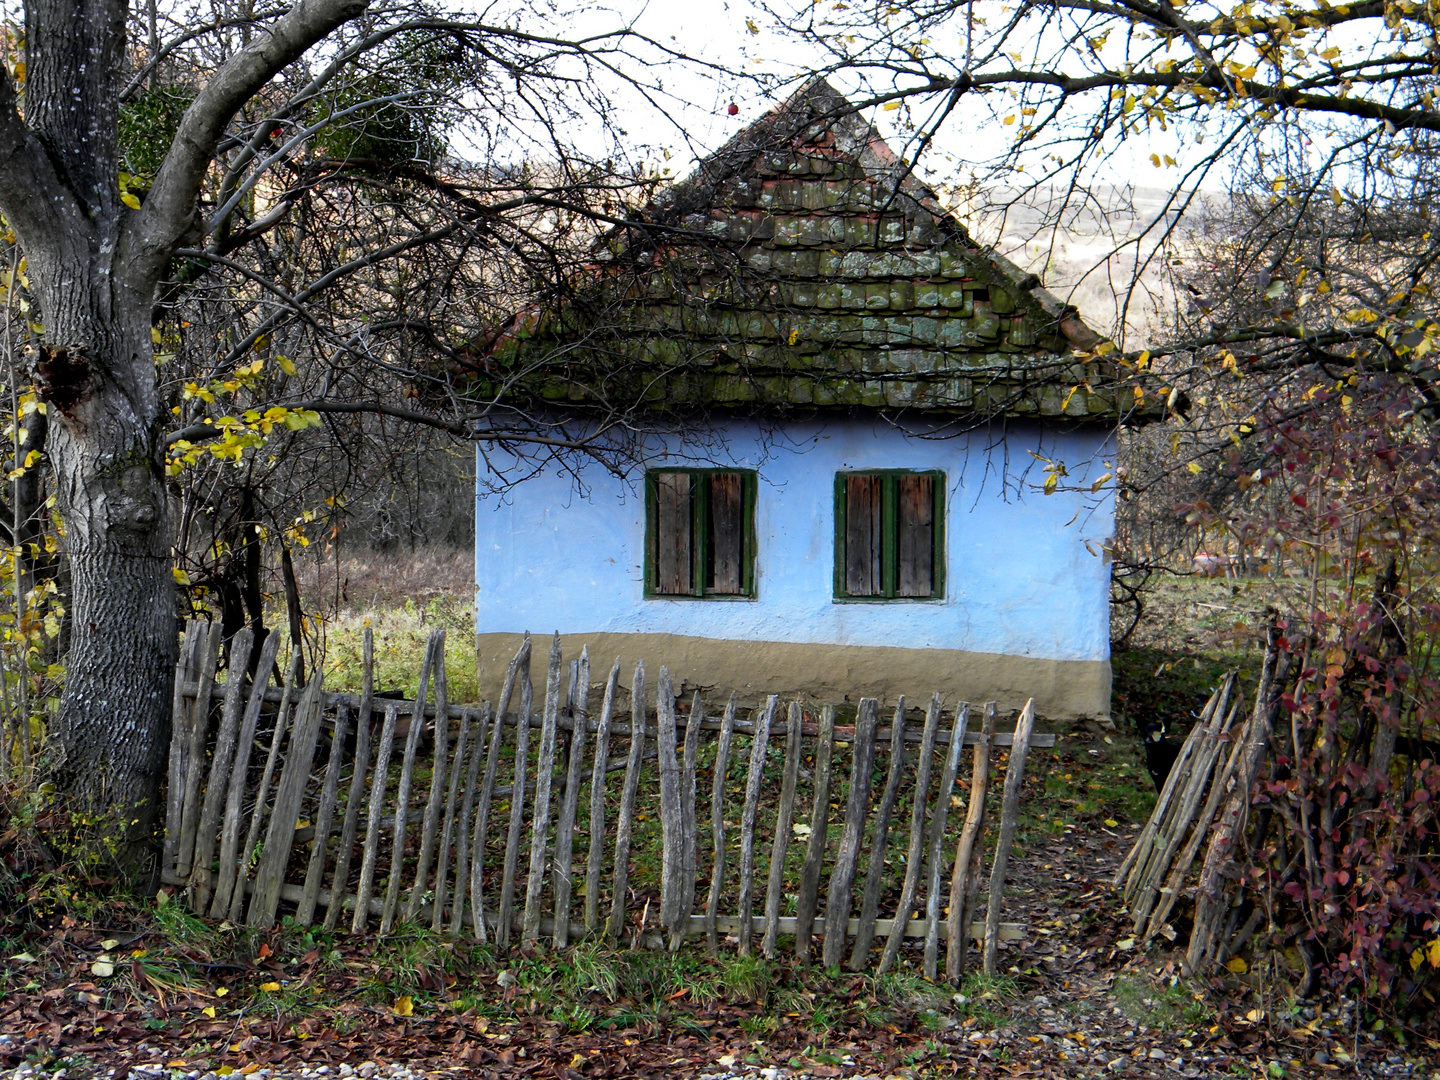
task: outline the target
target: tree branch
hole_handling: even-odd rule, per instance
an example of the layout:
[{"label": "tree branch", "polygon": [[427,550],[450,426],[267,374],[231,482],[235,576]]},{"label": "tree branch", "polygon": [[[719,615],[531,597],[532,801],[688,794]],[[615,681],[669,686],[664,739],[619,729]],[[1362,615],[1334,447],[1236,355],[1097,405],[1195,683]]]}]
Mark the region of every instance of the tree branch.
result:
[{"label": "tree branch", "polygon": [[50,258],[63,258],[67,249],[83,246],[93,230],[73,193],[56,172],[40,141],[27,128],[17,112],[14,89],[9,73],[0,69],[0,210],[14,229],[27,256],[37,262]]},{"label": "tree branch", "polygon": [[124,268],[132,288],[147,295],[152,292],[175,248],[196,224],[199,189],[225,128],[235,113],[277,74],[332,31],[364,12],[370,0],[301,0],[266,33],[234,55],[215,72],[185,114],[142,209],[128,218],[119,264]]}]

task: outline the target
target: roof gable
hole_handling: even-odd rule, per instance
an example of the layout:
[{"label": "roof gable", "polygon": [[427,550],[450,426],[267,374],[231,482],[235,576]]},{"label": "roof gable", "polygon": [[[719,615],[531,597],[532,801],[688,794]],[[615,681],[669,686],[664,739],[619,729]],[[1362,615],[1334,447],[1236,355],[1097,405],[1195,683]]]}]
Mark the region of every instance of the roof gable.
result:
[{"label": "roof gable", "polygon": [[616,228],[598,244],[592,283],[545,315],[518,320],[489,347],[493,365],[542,364],[544,355],[566,356],[566,373],[547,372],[543,397],[583,400],[587,382],[629,371],[645,383],[644,394],[667,404],[914,409],[939,412],[1117,418],[1121,401],[1103,388],[1102,373],[1073,354],[1100,342],[1071,308],[1040,287],[1039,279],[974,241],[836,90],[818,78],[733,139],[645,209],[636,223]]}]

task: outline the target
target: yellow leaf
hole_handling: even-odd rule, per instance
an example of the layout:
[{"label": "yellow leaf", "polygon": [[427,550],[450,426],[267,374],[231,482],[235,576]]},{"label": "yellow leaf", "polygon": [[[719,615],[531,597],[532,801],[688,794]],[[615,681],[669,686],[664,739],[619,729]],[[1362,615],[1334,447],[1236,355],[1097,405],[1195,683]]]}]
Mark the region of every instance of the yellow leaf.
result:
[{"label": "yellow leaf", "polygon": [[1159,155],[1155,153],[1153,153],[1149,156],[1152,163],[1155,167],[1161,167],[1161,159]]},{"label": "yellow leaf", "polygon": [[1237,956],[1228,961],[1224,966],[1228,970],[1236,974],[1243,974],[1248,970],[1248,966],[1243,958]]},{"label": "yellow leaf", "polygon": [[1104,824],[1108,827],[1114,828],[1118,826],[1118,822],[1114,819],[1108,818],[1104,820]]},{"label": "yellow leaf", "polygon": [[297,370],[292,360],[285,356],[278,354],[275,358],[277,364],[286,375],[291,376],[296,375]]},{"label": "yellow leaf", "polygon": [[228,995],[229,991],[227,987],[217,987],[214,994],[218,997],[222,997]]},{"label": "yellow leaf", "polygon": [[397,1016],[408,1017],[413,1014],[413,1001],[410,996],[406,995],[397,998],[394,1003],[393,1010]]},{"label": "yellow leaf", "polygon": [[206,1006],[201,1010],[202,1014],[212,1019],[216,1018],[216,1010],[214,1006]]},{"label": "yellow leaf", "polygon": [[21,60],[14,63],[13,68],[13,76],[18,83],[24,83],[26,79],[27,67],[25,61]]},{"label": "yellow leaf", "polygon": [[1015,123],[1016,118],[1014,114],[1005,117],[1003,121],[1004,125],[1011,125]]},{"label": "yellow leaf", "polygon": [[264,992],[275,992],[281,989],[280,984],[274,981],[261,984],[260,990]]},{"label": "yellow leaf", "polygon": [[884,105],[884,111],[894,111],[899,108],[900,104],[899,102],[889,102]]},{"label": "yellow leaf", "polygon": [[1248,1011],[1246,1015],[1246,1019],[1253,1023],[1259,1023],[1264,1017],[1266,1013],[1262,1010],[1257,1008]]},{"label": "yellow leaf", "polygon": [[221,1076],[221,1077],[233,1075],[236,1070],[232,1067],[227,1065],[223,1065],[215,1070],[217,1076]]},{"label": "yellow leaf", "polygon": [[1409,959],[1412,970],[1417,970],[1424,961],[1424,951],[1420,948],[1416,948],[1410,955]]},{"label": "yellow leaf", "polygon": [[127,191],[121,195],[121,200],[124,205],[135,210],[139,210],[141,205],[139,200],[134,194]]},{"label": "yellow leaf", "polygon": [[172,575],[176,583],[183,586],[189,586],[191,582],[187,572],[177,567],[172,569]]},{"label": "yellow leaf", "polygon": [[1432,941],[1428,947],[1428,958],[1429,962],[1432,967],[1440,968],[1440,937]]},{"label": "yellow leaf", "polygon": [[244,1066],[240,1071],[241,1075],[249,1075],[259,1070],[261,1066],[259,1062],[251,1062]]},{"label": "yellow leaf", "polygon": [[798,328],[792,329],[788,337],[788,345],[793,346],[797,344],[800,336],[800,332]]}]

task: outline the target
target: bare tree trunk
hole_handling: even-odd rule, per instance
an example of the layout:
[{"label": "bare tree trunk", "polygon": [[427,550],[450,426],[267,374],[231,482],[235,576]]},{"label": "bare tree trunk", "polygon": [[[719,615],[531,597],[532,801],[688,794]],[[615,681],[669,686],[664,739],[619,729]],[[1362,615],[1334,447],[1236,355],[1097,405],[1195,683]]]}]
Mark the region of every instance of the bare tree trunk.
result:
[{"label": "bare tree trunk", "polygon": [[58,788],[90,811],[104,810],[116,820],[99,822],[106,833],[129,849],[119,860],[133,867],[154,825],[155,795],[161,783],[168,740],[170,685],[176,646],[176,618],[169,521],[161,471],[152,448],[158,431],[156,409],[143,416],[130,406],[144,395],[131,393],[100,396],[90,391],[93,375],[77,385],[49,387],[52,423],[49,448],[71,570],[72,633],[65,690],[56,725]]}]

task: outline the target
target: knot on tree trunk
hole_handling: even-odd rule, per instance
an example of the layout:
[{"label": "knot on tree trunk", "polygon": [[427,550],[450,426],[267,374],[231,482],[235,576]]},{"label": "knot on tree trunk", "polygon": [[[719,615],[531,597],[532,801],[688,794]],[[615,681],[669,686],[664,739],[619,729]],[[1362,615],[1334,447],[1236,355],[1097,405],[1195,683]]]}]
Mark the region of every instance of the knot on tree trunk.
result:
[{"label": "knot on tree trunk", "polygon": [[39,358],[33,368],[34,382],[40,398],[68,415],[92,394],[91,367],[84,345],[61,346],[42,345],[39,350]]}]

